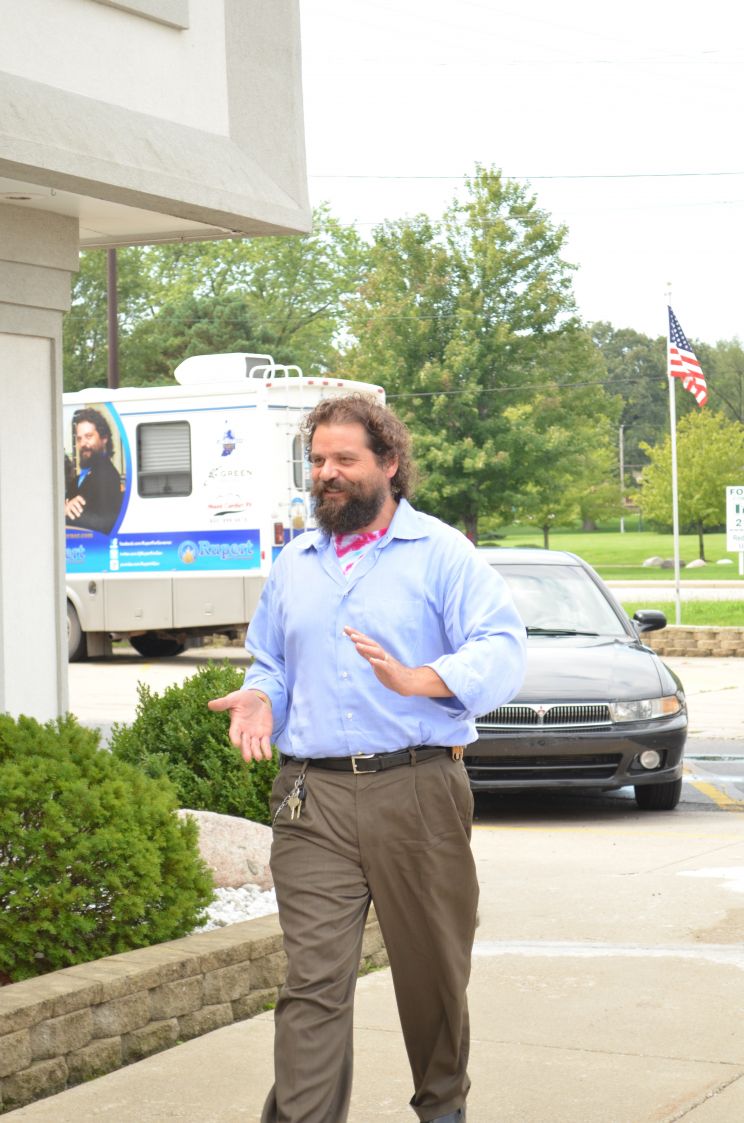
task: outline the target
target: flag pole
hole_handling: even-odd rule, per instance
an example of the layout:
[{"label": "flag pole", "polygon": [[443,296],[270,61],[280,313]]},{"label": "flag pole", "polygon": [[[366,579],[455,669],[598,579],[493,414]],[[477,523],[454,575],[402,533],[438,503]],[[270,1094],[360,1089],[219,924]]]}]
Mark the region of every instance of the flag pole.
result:
[{"label": "flag pole", "polygon": [[[679,544],[678,487],[677,464],[676,431],[676,418],[675,379],[671,373],[671,369],[668,365],[669,402],[670,412],[671,463],[673,539],[675,598],[675,621],[678,627],[681,623],[680,561]],[[671,307],[671,287],[667,292],[668,313]],[[669,339],[669,324],[667,330]]]}]

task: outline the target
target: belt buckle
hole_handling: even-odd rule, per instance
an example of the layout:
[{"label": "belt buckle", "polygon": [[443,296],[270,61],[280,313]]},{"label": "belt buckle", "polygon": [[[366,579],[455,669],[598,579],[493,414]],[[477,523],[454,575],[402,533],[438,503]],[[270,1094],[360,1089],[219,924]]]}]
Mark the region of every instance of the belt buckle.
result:
[{"label": "belt buckle", "polygon": [[359,769],[356,762],[359,760],[370,759],[374,757],[375,753],[371,753],[367,754],[360,754],[352,755],[350,758],[352,766],[352,770],[355,775],[371,774],[377,770],[375,769]]}]

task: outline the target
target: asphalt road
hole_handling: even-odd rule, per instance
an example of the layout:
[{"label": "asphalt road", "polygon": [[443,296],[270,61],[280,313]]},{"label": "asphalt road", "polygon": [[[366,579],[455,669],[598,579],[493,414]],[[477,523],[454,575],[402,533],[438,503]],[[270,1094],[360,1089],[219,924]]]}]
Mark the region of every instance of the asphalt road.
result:
[{"label": "asphalt road", "polygon": [[[650,607],[654,603],[662,603],[673,601],[675,597],[675,581],[661,581],[657,580],[646,583],[636,582],[625,584],[619,581],[611,581],[605,582],[620,602],[648,602]],[[681,601],[702,600],[744,600],[744,580],[732,581],[691,581],[686,579],[680,582],[680,597]]]}]

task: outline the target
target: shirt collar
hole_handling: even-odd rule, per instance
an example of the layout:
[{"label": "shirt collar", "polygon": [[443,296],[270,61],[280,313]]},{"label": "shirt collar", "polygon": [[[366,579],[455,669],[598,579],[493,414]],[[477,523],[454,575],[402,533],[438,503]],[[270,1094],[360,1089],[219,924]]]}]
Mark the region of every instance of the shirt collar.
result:
[{"label": "shirt collar", "polygon": [[387,541],[394,538],[414,540],[428,536],[428,530],[419,512],[415,510],[405,498],[401,498],[398,507],[389,527],[388,533],[383,541]]},{"label": "shirt collar", "polygon": [[[428,537],[428,532],[425,521],[419,512],[415,510],[405,498],[401,498],[386,535],[381,541],[382,546],[394,538],[413,540]],[[330,542],[330,536],[320,529],[306,531],[299,537],[297,549],[303,551],[313,548],[319,551],[324,550]]]}]

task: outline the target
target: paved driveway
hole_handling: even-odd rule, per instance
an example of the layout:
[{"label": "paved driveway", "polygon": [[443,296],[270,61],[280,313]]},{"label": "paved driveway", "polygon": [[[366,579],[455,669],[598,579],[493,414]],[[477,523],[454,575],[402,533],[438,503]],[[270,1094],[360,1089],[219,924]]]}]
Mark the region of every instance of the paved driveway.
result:
[{"label": "paved driveway", "polygon": [[[623,602],[648,602],[663,603],[675,600],[675,582],[658,580],[645,583],[639,582],[624,583],[620,581],[610,581],[606,583],[617,599]],[[684,601],[695,600],[744,600],[744,578],[737,581],[693,581],[686,579],[680,581],[680,599]]]},{"label": "paved driveway", "polygon": [[[471,1040],[469,1123],[732,1123],[744,1119],[744,895],[744,816],[709,807],[685,813],[644,813],[619,803],[591,807],[552,802],[529,806],[502,803],[477,822],[472,843],[482,890],[470,992]],[[270,1013],[214,1032],[9,1115],[13,1123],[255,1123],[272,1077],[273,1019]],[[397,1016],[390,972],[382,969],[358,981],[355,1017],[355,1078],[349,1123],[414,1123],[407,1104],[412,1088]]]}]

